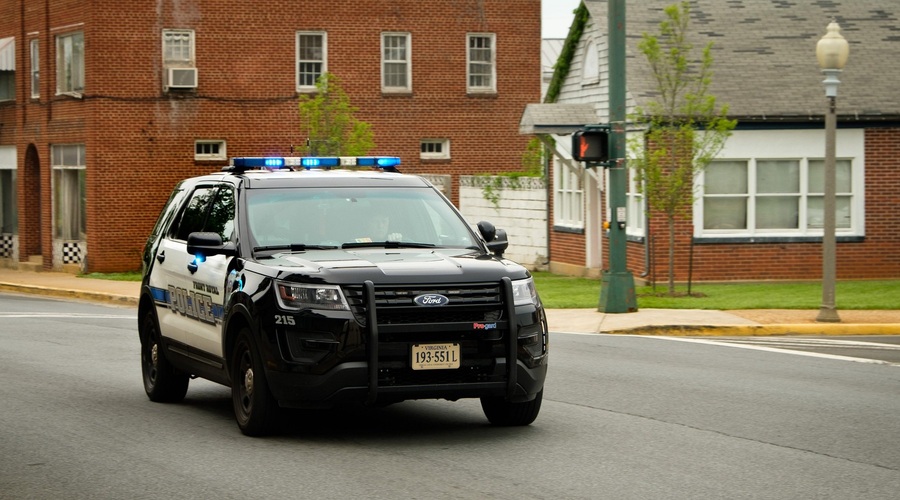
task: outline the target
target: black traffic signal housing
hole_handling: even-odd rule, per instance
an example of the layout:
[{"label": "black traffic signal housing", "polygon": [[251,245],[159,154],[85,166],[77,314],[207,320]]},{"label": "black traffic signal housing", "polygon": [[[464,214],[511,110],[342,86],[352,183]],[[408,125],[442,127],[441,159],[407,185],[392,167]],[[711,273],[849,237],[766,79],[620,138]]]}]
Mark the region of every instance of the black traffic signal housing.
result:
[{"label": "black traffic signal housing", "polygon": [[609,132],[610,130],[608,126],[593,126],[574,132],[572,139],[572,152],[573,158],[577,161],[589,162],[588,166],[598,166],[590,163],[600,164],[603,166],[609,166]]}]

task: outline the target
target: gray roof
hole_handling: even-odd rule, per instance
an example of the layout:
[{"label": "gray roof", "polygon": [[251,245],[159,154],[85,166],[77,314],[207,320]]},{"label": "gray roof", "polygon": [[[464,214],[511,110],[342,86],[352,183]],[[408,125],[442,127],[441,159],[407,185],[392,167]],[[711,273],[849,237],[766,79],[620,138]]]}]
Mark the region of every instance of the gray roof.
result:
[{"label": "gray roof", "polygon": [[[825,34],[828,23],[836,19],[850,45],[849,60],[841,75],[837,99],[837,112],[841,119],[887,120],[900,118],[900,0],[691,0],[690,36],[697,56],[708,42],[713,42],[713,77],[710,91],[720,103],[727,103],[733,117],[772,121],[821,120],[826,104],[822,75],[818,67],[815,55],[816,42]],[[654,93],[655,85],[644,57],[636,48],[642,33],[659,34],[659,24],[665,17],[663,9],[677,0],[626,0],[626,55],[627,89],[639,105]],[[608,7],[606,0],[583,0],[601,31],[606,32]]]},{"label": "gray roof", "polygon": [[588,103],[581,104],[527,104],[520,122],[520,134],[548,134],[565,135],[570,134],[584,127],[585,124],[592,124],[597,122],[597,116],[593,105]]}]

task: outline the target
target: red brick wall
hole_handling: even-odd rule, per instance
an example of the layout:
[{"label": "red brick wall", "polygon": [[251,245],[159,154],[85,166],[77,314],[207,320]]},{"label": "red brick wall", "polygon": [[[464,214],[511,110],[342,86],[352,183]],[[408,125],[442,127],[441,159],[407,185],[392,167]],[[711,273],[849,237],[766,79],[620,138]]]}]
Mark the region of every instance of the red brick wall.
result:
[{"label": "red brick wall", "polygon": [[[490,0],[457,2],[404,0],[261,1],[203,0],[158,3],[133,0],[57,0],[47,2],[0,0],[0,36],[17,36],[18,106],[1,106],[0,144],[17,144],[21,168],[27,146],[34,143],[40,160],[41,246],[46,268],[51,263],[50,144],[81,143],[86,145],[88,216],[88,270],[107,272],[139,268],[139,255],[146,237],[173,185],[183,178],[220,169],[222,163],[194,162],[193,146],[196,139],[226,140],[228,156],[287,154],[291,145],[302,145],[306,139],[298,118],[294,71],[296,30],[324,30],[328,32],[328,70],[340,76],[360,119],[372,124],[377,154],[400,155],[404,172],[452,174],[455,185],[459,175],[520,169],[528,138],[518,134],[518,123],[525,105],[540,100],[540,0]],[[195,29],[199,88],[194,92],[162,93],[161,30],[169,28]],[[411,32],[412,94],[386,97],[380,91],[380,36],[383,31]],[[55,95],[54,36],[77,30],[85,32],[85,92],[82,100]],[[497,94],[488,96],[466,96],[466,32],[496,33]],[[41,42],[41,99],[28,99],[28,41],[36,36]],[[426,163],[419,160],[419,141],[424,138],[450,138],[452,160]],[[33,234],[35,224],[26,212],[30,210],[20,196],[20,233]],[[32,181],[20,174],[20,193]],[[454,202],[459,189],[452,188]]]},{"label": "red brick wall", "polygon": [[[865,130],[865,237],[863,241],[838,241],[836,270],[838,279],[900,278],[900,129],[871,128]],[[822,279],[822,246],[820,241],[809,242],[706,244],[695,244],[693,248],[693,281],[766,280],[799,280]],[[657,283],[668,279],[668,230],[664,217],[654,217],[649,225],[652,240],[653,272]],[[677,222],[675,250],[675,277],[679,282],[688,280],[693,228],[688,219],[682,219]],[[633,271],[644,268],[643,244],[629,243],[628,266]]]}]

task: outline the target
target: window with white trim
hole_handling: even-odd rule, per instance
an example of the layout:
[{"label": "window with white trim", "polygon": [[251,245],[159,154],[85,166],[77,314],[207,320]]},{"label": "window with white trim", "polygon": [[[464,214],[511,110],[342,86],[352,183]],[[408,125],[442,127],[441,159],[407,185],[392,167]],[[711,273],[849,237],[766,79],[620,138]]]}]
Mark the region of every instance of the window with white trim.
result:
[{"label": "window with white trim", "polygon": [[223,160],[227,159],[226,146],[226,142],[221,140],[197,140],[195,143],[195,160],[203,161],[206,160]]},{"label": "window with white trim", "polygon": [[[736,160],[717,160],[711,163],[700,177],[703,190],[700,207],[699,229],[703,236],[821,236],[823,230],[824,208],[824,159],[814,158],[755,158]],[[837,158],[836,163],[836,229],[838,233],[861,234],[860,184],[852,158]]]},{"label": "window with white trim", "polygon": [[562,162],[555,161],[554,175],[554,226],[583,230],[584,226],[584,198],[582,172],[566,167]]},{"label": "window with white trim", "polygon": [[632,236],[641,237],[645,235],[645,204],[644,197],[638,188],[635,171],[630,169],[628,171],[628,183],[626,195],[626,234]]},{"label": "window with white trim", "polygon": [[0,39],[0,101],[8,101],[15,100],[16,80],[15,76],[16,64],[16,48],[15,37],[7,37]]},{"label": "window with white trim", "polygon": [[315,91],[316,83],[320,76],[327,72],[327,34],[323,32],[297,32],[296,39],[296,59],[297,91],[302,92]]},{"label": "window with white trim", "polygon": [[86,195],[85,182],[86,178],[85,147],[82,143],[68,145],[51,145],[51,162],[53,197],[53,214],[54,238],[69,241],[84,241],[86,237]]},{"label": "window with white trim", "polygon": [[82,32],[56,36],[56,95],[64,94],[80,96],[84,89],[84,36]]},{"label": "window with white trim", "polygon": [[598,83],[600,78],[599,65],[599,57],[597,45],[593,40],[588,40],[587,44],[585,48],[584,57],[582,65],[582,84],[586,85]]},{"label": "window with white trim", "polygon": [[382,75],[382,92],[411,92],[411,35],[407,33],[382,33],[381,41],[382,55],[381,69]]},{"label": "window with white trim", "polygon": [[423,139],[420,143],[420,159],[450,159],[450,143],[449,139]]},{"label": "window with white trim", "polygon": [[36,99],[40,97],[39,72],[40,65],[39,50],[39,39],[32,39],[30,42],[30,97]]},{"label": "window with white trim", "polygon": [[163,63],[165,67],[194,67],[195,63],[195,39],[194,30],[186,29],[162,29],[163,57]]},{"label": "window with white trim", "polygon": [[[17,172],[16,155],[16,146],[0,146],[0,234],[4,235],[17,233],[17,196],[16,177]],[[12,254],[4,254],[4,250],[12,250],[8,248],[0,248],[0,257],[10,257]]]},{"label": "window with white trim", "polygon": [[491,93],[496,91],[496,54],[495,43],[496,35],[492,33],[467,34],[467,92]]}]

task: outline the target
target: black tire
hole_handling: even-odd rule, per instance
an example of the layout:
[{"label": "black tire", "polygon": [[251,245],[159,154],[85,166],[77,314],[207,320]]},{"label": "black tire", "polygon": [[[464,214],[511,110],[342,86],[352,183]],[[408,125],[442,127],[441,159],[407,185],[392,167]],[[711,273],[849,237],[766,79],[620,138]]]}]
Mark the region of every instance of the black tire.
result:
[{"label": "black tire", "polygon": [[481,404],[485,415],[491,424],[498,426],[523,426],[531,424],[538,416],[541,406],[543,390],[541,390],[532,401],[517,403],[509,402],[502,398],[481,398]]},{"label": "black tire", "polygon": [[279,409],[276,401],[269,390],[265,372],[261,362],[259,353],[249,328],[244,328],[239,332],[233,353],[231,366],[232,388],[232,398],[236,420],[242,433],[249,436],[261,436],[270,433],[277,419]]},{"label": "black tire", "polygon": [[155,316],[151,310],[144,315],[141,325],[141,365],[145,391],[150,400],[156,402],[178,402],[184,399],[188,388],[189,376],[178,371],[170,365],[160,343],[160,331]]}]

